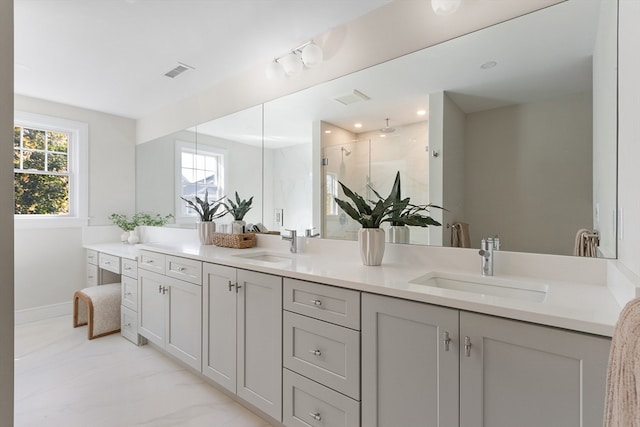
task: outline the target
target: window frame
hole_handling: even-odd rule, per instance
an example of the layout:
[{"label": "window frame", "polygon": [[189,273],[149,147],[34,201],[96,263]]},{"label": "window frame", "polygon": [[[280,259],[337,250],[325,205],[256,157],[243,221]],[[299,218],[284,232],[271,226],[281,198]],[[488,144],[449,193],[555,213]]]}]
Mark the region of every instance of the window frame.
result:
[{"label": "window frame", "polygon": [[88,149],[89,133],[88,124],[81,122],[50,116],[20,111],[14,111],[14,125],[31,129],[69,133],[68,165],[69,185],[69,213],[65,215],[43,214],[14,214],[14,223],[16,229],[78,227],[87,226],[89,221],[88,198],[89,194],[88,181],[89,160]]},{"label": "window frame", "polygon": [[[175,187],[176,200],[175,209],[175,217],[176,223],[194,223],[198,221],[198,216],[194,213],[184,213],[185,203],[181,198],[182,194],[182,153],[186,151],[192,153],[216,156],[222,156],[222,167],[223,171],[222,178],[222,192],[223,196],[228,180],[228,167],[229,162],[228,155],[228,150],[223,148],[207,145],[199,144],[195,142],[189,142],[182,140],[175,140]],[[216,200],[210,196],[209,201]]]}]

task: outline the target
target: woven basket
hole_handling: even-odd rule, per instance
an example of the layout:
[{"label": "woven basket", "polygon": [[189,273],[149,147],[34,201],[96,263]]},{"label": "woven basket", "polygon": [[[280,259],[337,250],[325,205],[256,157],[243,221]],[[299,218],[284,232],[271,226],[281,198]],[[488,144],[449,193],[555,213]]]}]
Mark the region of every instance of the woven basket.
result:
[{"label": "woven basket", "polygon": [[213,243],[215,246],[232,248],[241,249],[250,248],[256,245],[256,237],[255,233],[232,234],[222,233],[213,233]]}]

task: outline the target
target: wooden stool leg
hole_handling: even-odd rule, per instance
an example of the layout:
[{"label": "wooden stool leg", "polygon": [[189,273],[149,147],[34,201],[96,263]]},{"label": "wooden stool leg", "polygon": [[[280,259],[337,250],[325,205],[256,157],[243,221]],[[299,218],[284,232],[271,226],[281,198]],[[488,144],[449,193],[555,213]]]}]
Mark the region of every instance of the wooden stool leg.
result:
[{"label": "wooden stool leg", "polygon": [[[73,298],[73,326],[74,328],[88,324],[88,317],[86,300],[82,297],[85,296],[79,291],[75,291]],[[80,303],[80,299],[83,299],[82,303]]]}]

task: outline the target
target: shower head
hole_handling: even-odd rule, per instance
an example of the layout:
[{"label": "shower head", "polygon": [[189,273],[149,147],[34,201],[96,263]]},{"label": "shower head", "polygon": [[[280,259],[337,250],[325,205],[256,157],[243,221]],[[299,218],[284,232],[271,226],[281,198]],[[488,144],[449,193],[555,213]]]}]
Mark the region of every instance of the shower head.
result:
[{"label": "shower head", "polygon": [[389,127],[389,118],[387,118],[386,121],[386,126],[379,130],[384,134],[389,133],[391,133],[395,131],[395,128]]},{"label": "shower head", "polygon": [[345,156],[349,156],[351,153],[351,151],[344,147],[341,147],[342,154],[343,152]]}]

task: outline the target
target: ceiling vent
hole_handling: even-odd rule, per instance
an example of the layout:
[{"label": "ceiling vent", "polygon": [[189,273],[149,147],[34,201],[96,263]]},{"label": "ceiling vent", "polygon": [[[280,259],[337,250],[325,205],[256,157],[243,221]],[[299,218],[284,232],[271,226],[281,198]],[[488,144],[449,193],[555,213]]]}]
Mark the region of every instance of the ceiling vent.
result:
[{"label": "ceiling vent", "polygon": [[166,76],[171,78],[175,78],[177,76],[190,69],[195,69],[195,68],[186,64],[179,62],[177,63],[180,64],[173,69],[164,74]]},{"label": "ceiling vent", "polygon": [[344,95],[334,98],[337,101],[345,105],[349,105],[357,102],[366,101],[371,98],[359,91],[354,89],[353,91]]}]

